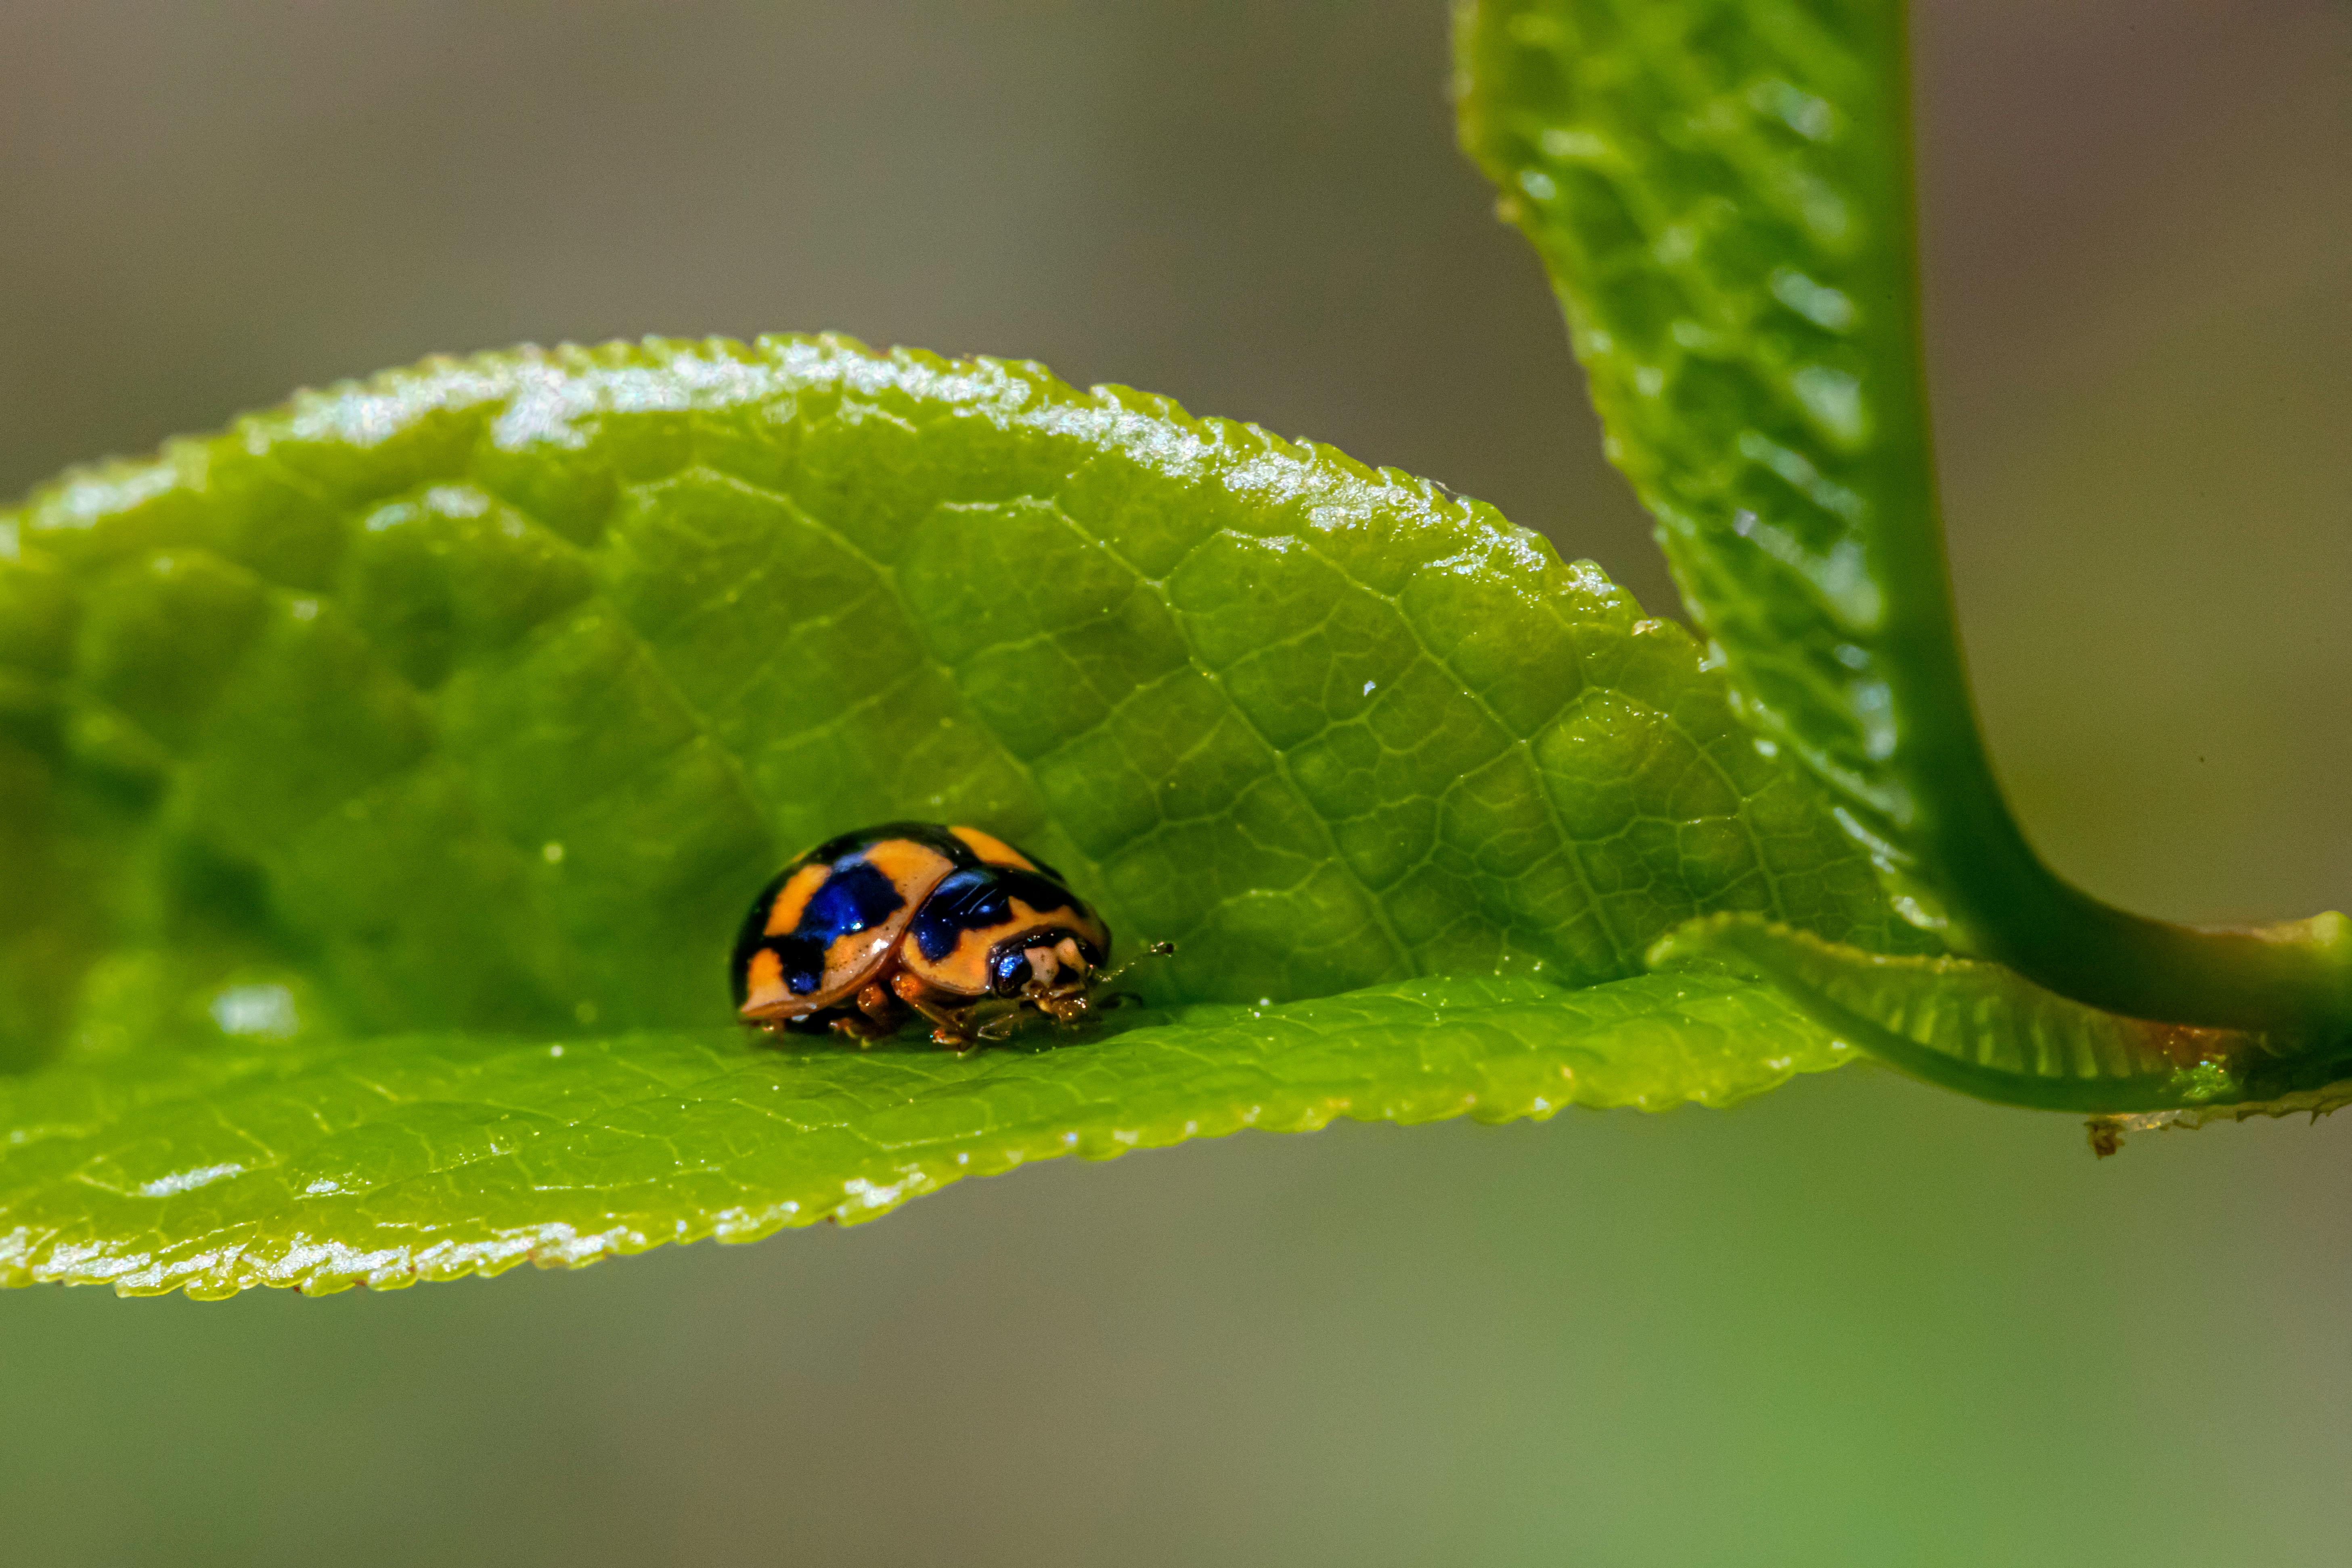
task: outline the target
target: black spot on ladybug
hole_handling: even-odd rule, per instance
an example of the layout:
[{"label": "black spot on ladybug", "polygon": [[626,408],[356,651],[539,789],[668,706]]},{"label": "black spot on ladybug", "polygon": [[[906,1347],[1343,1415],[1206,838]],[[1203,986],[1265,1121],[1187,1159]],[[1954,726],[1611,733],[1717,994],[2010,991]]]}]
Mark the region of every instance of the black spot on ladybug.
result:
[{"label": "black spot on ladybug", "polygon": [[878,925],[906,902],[897,887],[870,863],[859,861],[837,868],[811,897],[791,935],[814,941],[822,947],[837,938]]},{"label": "black spot on ladybug", "polygon": [[787,989],[794,995],[805,995],[818,990],[823,978],[826,943],[796,933],[772,941],[766,945],[778,955]]},{"label": "black spot on ladybug", "polygon": [[916,915],[911,932],[922,955],[936,962],[950,952],[965,931],[989,930],[1013,919],[1012,900],[1016,898],[1041,914],[1070,906],[1073,895],[1056,880],[1013,868],[986,867],[956,872],[941,881]]},{"label": "black spot on ladybug", "polygon": [[982,864],[970,847],[945,828],[936,825],[913,822],[893,822],[838,836],[815,848],[795,864],[817,861],[838,863],[859,854],[886,840],[901,839],[919,844],[939,853],[959,868]]}]

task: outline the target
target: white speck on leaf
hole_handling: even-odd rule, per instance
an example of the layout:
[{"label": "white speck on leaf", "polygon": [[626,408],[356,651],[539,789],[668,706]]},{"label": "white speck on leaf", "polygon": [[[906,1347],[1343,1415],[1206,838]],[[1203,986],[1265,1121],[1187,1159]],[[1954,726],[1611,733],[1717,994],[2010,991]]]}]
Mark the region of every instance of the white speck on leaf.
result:
[{"label": "white speck on leaf", "polygon": [[193,1168],[171,1173],[145,1184],[139,1189],[142,1194],[152,1197],[165,1196],[200,1187],[217,1181],[243,1173],[246,1168],[242,1163],[227,1163]]},{"label": "white speck on leaf", "polygon": [[214,998],[208,1010],[216,1026],[226,1035],[271,1038],[289,1038],[299,1030],[299,1019],[291,992],[285,985],[274,984],[227,987]]}]

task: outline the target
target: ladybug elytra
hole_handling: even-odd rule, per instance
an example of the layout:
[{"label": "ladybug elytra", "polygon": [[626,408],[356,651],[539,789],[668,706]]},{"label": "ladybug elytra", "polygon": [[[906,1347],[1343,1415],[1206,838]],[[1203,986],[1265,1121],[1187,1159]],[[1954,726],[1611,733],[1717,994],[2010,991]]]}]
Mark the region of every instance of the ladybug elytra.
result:
[{"label": "ladybug elytra", "polygon": [[1075,1023],[1114,999],[1095,997],[1112,943],[1108,928],[1053,868],[993,836],[971,827],[898,821],[834,837],[789,864],[759,893],[740,931],[730,966],[738,1016],[770,1032],[835,1032],[863,1042],[892,1033],[914,1012],[929,1022],[936,1043],[959,1049],[1009,1035],[1027,1008],[1062,1024]]}]

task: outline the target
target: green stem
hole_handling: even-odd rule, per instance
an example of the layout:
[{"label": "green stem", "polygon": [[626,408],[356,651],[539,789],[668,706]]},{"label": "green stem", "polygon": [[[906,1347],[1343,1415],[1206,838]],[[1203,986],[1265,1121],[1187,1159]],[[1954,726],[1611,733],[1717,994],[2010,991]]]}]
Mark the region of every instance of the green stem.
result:
[{"label": "green stem", "polygon": [[1474,0],[1459,20],[1463,139],[1551,272],[1618,463],[1660,522],[1660,538],[1692,615],[1726,658],[1747,720],[1769,742],[1787,747],[1840,795],[1847,826],[1952,946],[2002,963],[2056,994],[2132,1017],[2252,1030],[2314,1044],[2352,1039],[2352,924],[2335,913],[2264,930],[2199,930],[2129,914],[2074,888],[2041,861],[2007,805],[1981,737],[1965,674],[1935,485],[1920,338],[1906,17],[1900,0]]},{"label": "green stem", "polygon": [[[1908,328],[1880,338],[1876,388],[1891,436],[1875,466],[1888,505],[1869,542],[1871,567],[1887,608],[1886,625],[1873,649],[1907,735],[1898,736],[1895,765],[1920,809],[1910,847],[1933,875],[1964,945],[2063,996],[2136,1018],[2337,1038],[2352,1032],[2352,923],[2336,912],[2262,928],[2201,929],[2148,918],[2113,906],[2064,880],[2039,857],[2008,804],[1985,744],[1966,671],[1930,441],[1916,245],[1887,246],[1881,276]],[[1912,164],[1907,58],[1900,27],[1885,59],[1902,136],[1894,152],[1905,174]],[[1897,175],[1879,184],[1897,234],[1918,233],[1912,180]]]},{"label": "green stem", "polygon": [[2352,922],[2337,912],[2261,928],[2206,929],[2163,921],[2114,907],[2064,880],[2038,857],[2006,802],[1986,751],[1965,679],[1941,554],[1915,563],[1924,582],[1898,592],[1912,604],[1927,603],[1947,626],[1889,637],[1881,649],[1901,711],[1922,716],[1906,771],[1916,783],[1923,811],[1914,840],[1920,860],[1935,868],[1940,890],[1967,948],[2065,996],[2129,1016],[2213,1026],[2341,1037],[2352,1022]]}]

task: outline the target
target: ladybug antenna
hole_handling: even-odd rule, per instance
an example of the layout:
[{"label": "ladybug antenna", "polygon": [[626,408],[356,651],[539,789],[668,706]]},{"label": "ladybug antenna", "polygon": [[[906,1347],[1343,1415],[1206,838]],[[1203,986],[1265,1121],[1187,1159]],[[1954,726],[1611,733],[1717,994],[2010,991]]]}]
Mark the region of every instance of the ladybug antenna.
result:
[{"label": "ladybug antenna", "polygon": [[1097,972],[1092,977],[1092,987],[1101,989],[1112,985],[1136,964],[1148,958],[1164,958],[1175,955],[1177,946],[1171,942],[1160,941],[1149,943],[1143,952],[1113,968]]}]

